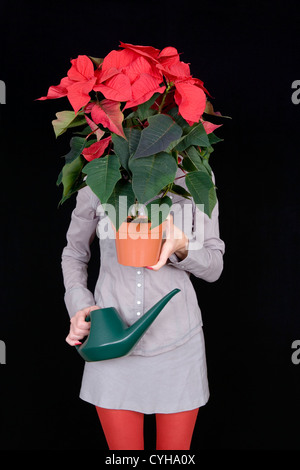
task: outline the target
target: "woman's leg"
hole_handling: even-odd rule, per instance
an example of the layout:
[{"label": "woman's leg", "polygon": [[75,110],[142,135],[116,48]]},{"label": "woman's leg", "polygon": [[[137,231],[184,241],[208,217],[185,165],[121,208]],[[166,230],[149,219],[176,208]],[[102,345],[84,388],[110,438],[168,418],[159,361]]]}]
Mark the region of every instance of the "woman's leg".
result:
[{"label": "woman's leg", "polygon": [[156,450],[189,450],[196,421],[199,408],[193,410],[169,414],[156,414],[156,427],[157,433],[156,440]]},{"label": "woman's leg", "polygon": [[144,450],[144,414],[127,410],[117,410],[100,408],[96,406],[96,409],[110,450]]}]

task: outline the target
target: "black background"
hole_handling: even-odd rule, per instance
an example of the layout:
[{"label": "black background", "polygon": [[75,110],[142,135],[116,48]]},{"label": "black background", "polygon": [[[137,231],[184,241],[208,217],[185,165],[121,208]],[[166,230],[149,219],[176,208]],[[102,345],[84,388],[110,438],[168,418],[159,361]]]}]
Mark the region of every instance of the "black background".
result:
[{"label": "black background", "polygon": [[[70,138],[55,140],[51,123],[57,111],[71,108],[66,98],[42,102],[35,99],[46,94],[49,86],[58,84],[69,68],[71,59],[81,54],[102,57],[113,49],[117,49],[120,41],[157,47],[174,46],[182,53],[181,60],[190,63],[193,76],[201,79],[214,97],[213,103],[216,110],[230,116],[215,133],[225,141],[216,145],[211,161],[218,185],[221,235],[226,244],[225,265],[221,279],[212,284],[193,278],[203,316],[211,397],[207,405],[201,409],[194,434],[192,450],[299,450],[300,392],[300,366],[292,363],[292,342],[300,338],[299,295],[299,202],[298,198],[300,105],[292,104],[292,81],[300,79],[299,60],[300,10],[296,1],[251,1],[144,2],[140,1],[56,2],[51,4],[1,0],[1,48],[0,79],[6,83],[6,104],[0,106],[1,126],[1,300],[0,339],[6,343],[7,364],[0,367],[0,450],[108,450],[94,407],[78,399],[83,361],[65,342],[69,320],[64,304],[60,257],[75,198],[58,209],[61,192],[55,185],[62,163],[60,156],[67,154]],[[149,415],[146,419],[146,447],[153,450],[155,427],[153,419]],[[97,263],[94,259],[90,268],[91,288],[95,281]],[[97,258],[97,246],[92,251]]]}]

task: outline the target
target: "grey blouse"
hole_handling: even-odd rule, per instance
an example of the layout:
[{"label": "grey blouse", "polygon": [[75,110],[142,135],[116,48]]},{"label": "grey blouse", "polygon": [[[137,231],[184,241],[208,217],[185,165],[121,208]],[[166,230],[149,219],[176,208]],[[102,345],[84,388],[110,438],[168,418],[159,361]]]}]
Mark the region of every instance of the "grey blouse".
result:
[{"label": "grey blouse", "polygon": [[[111,223],[96,195],[88,186],[78,191],[76,205],[71,216],[71,220],[67,234],[67,243],[62,253],[62,267],[65,289],[65,303],[70,317],[74,316],[78,310],[90,306],[97,305],[101,307],[115,307],[129,326],[133,323],[167,293],[176,288],[181,289],[167,304],[131,353],[135,355],[152,356],[172,349],[184,343],[202,328],[202,318],[195,290],[191,281],[190,274],[212,283],[218,279],[223,269],[223,257],[225,246],[219,235],[218,212],[218,202],[215,207],[210,218],[199,209],[193,199],[189,200],[178,195],[167,193],[172,199],[171,211],[175,225],[183,231],[189,239],[188,256],[181,261],[174,253],[170,256],[167,263],[157,271],[141,267],[124,266],[118,263]],[[90,246],[97,233],[99,238],[100,248],[100,270],[94,293],[87,288],[88,264],[91,255]],[[187,189],[182,177],[180,185]],[[182,174],[179,168],[177,177]]]}]

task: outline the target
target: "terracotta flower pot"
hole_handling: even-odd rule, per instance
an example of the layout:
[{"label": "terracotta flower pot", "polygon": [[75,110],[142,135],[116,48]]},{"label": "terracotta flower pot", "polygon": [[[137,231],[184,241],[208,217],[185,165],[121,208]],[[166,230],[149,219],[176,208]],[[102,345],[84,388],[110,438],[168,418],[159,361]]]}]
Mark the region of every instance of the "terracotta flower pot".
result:
[{"label": "terracotta flower pot", "polygon": [[138,267],[149,266],[156,264],[159,258],[161,249],[163,236],[164,222],[151,230],[151,222],[142,222],[133,220],[132,222],[123,222],[117,232],[114,228],[116,238],[115,238],[118,262],[123,265]]}]

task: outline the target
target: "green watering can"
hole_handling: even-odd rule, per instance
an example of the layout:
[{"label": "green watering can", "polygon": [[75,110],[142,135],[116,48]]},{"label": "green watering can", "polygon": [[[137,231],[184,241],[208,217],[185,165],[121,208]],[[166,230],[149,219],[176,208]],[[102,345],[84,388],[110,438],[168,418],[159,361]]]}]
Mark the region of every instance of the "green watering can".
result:
[{"label": "green watering can", "polygon": [[175,288],[160,300],[138,320],[132,325],[128,327],[114,307],[104,308],[91,311],[89,316],[86,317],[86,321],[91,321],[91,325],[89,335],[82,345],[76,347],[77,351],[85,361],[90,362],[111,359],[127,355],[142,337],[164,307],[174,295],[181,289]]}]

